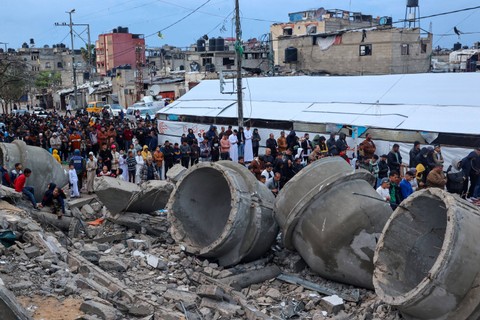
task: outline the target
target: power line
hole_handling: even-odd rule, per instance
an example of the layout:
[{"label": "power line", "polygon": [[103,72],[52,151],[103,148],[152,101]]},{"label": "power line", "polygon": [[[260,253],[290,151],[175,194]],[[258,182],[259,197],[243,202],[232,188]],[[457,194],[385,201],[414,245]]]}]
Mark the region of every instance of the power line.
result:
[{"label": "power line", "polygon": [[166,30],[175,25],[179,23],[187,18],[196,12],[211,1],[212,0],[207,0],[207,1],[182,18],[178,20],[164,28],[154,33],[147,35],[145,38],[158,34],[165,30]]}]

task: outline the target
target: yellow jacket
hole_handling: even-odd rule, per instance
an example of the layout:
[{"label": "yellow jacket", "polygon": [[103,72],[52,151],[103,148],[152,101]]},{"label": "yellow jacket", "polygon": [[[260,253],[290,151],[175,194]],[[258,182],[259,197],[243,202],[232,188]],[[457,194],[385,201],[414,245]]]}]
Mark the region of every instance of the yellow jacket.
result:
[{"label": "yellow jacket", "polygon": [[58,150],[54,149],[53,148],[52,155],[56,161],[57,160],[61,165],[61,159],[59,155],[58,154]]}]

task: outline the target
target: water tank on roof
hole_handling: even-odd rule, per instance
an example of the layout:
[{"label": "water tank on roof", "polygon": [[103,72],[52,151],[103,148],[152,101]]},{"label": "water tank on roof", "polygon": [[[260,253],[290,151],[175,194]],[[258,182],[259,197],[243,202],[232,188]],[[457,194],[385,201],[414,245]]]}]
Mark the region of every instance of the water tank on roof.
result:
[{"label": "water tank on roof", "polygon": [[407,7],[418,7],[419,5],[419,0],[407,0]]},{"label": "water tank on roof", "polygon": [[208,50],[211,51],[215,51],[216,49],[216,38],[211,38],[209,39],[209,43]]},{"label": "water tank on roof", "polygon": [[197,52],[204,52],[206,48],[205,47],[205,40],[203,38],[199,38],[201,39],[198,39],[196,45],[197,43]]},{"label": "water tank on roof", "polygon": [[216,51],[225,51],[225,42],[224,38],[220,37],[219,36],[216,40]]},{"label": "water tank on roof", "polygon": [[112,32],[114,33],[118,33],[118,31],[115,27]]},{"label": "water tank on roof", "polygon": [[25,42],[22,44],[22,48],[29,48],[28,44]]},{"label": "water tank on roof", "polygon": [[285,49],[285,63],[288,63],[297,62],[298,58],[298,49],[294,47],[289,47]]},{"label": "water tank on roof", "polygon": [[462,44],[459,42],[458,42],[454,44],[453,49],[455,51],[457,51],[461,49],[462,48]]}]

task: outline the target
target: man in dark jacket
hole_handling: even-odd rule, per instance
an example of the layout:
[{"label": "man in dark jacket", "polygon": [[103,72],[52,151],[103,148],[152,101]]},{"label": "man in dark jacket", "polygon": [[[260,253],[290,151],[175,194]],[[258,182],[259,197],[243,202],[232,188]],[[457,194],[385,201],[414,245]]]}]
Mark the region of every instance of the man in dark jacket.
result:
[{"label": "man in dark jacket", "polygon": [[387,160],[388,156],[384,154],[380,157],[378,164],[379,171],[378,172],[378,177],[380,180],[384,178],[387,178],[388,176],[389,166],[388,168]]},{"label": "man in dark jacket", "polygon": [[391,151],[388,154],[387,162],[390,170],[390,172],[395,172],[400,173],[402,163],[402,159],[401,155],[399,151],[399,146],[398,144],[394,144]]},{"label": "man in dark jacket", "polygon": [[420,142],[415,140],[414,145],[410,151],[409,152],[409,168],[416,168],[416,167],[418,164],[416,160],[417,155],[420,153]]},{"label": "man in dark jacket", "polygon": [[[461,160],[461,167],[465,177],[463,194],[468,198],[472,197],[474,189],[477,183],[478,178],[480,174],[480,147],[473,151],[466,157]],[[468,185],[470,181],[470,186]]]},{"label": "man in dark jacket", "polygon": [[329,138],[326,143],[328,148],[328,153],[333,156],[338,155],[339,153],[337,149],[336,144],[335,133],[331,133]]},{"label": "man in dark jacket", "polygon": [[278,147],[276,139],[274,137],[273,133],[270,133],[269,137],[270,138],[266,140],[266,148],[269,148],[271,152],[271,155],[275,158],[277,154],[277,147]]}]

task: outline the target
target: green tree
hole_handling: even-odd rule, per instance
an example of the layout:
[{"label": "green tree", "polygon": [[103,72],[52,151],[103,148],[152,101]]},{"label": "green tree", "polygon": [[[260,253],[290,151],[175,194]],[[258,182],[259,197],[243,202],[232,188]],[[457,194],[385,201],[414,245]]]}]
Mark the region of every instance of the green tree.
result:
[{"label": "green tree", "polygon": [[55,87],[61,85],[61,74],[58,72],[45,71],[41,71],[36,77],[34,82],[35,86],[42,94],[42,98],[45,105],[49,108],[53,107],[53,105],[48,105],[47,101],[46,96],[51,95]]},{"label": "green tree", "polygon": [[80,50],[81,50],[82,59],[88,64],[89,62],[89,53],[91,56],[91,67],[95,67],[96,65],[96,58],[95,47],[92,43],[92,45],[88,45],[88,43],[86,46],[81,48]]},{"label": "green tree", "polygon": [[8,56],[0,58],[0,97],[3,113],[8,113],[8,105],[18,101],[26,93],[29,79],[27,65],[23,62]]}]

